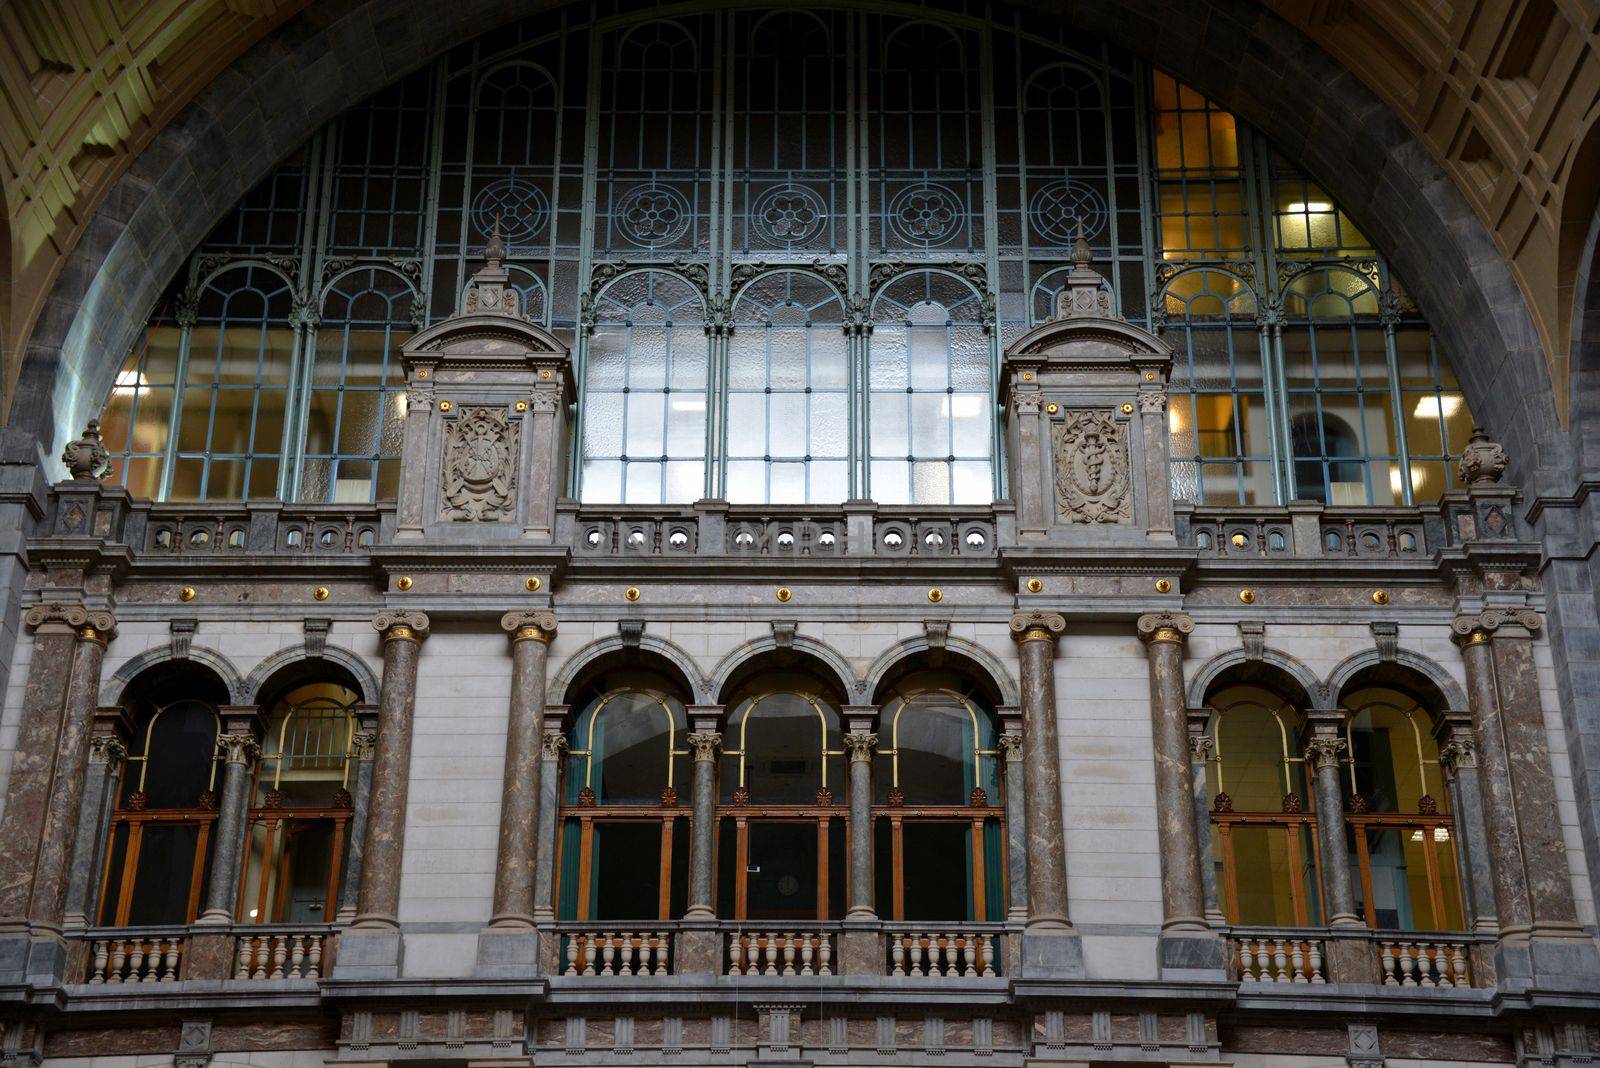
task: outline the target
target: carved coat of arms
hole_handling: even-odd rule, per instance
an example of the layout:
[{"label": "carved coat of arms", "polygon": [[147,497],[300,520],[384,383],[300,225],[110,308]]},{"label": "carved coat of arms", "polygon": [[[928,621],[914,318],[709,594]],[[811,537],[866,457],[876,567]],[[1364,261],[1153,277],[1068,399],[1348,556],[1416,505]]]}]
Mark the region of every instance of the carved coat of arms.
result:
[{"label": "carved coat of arms", "polygon": [[518,427],[503,409],[475,408],[466,410],[459,419],[446,423],[443,481],[444,517],[449,520],[475,522],[506,520],[513,516]]},{"label": "carved coat of arms", "polygon": [[1128,450],[1125,426],[1104,410],[1070,411],[1055,433],[1055,483],[1058,517],[1069,523],[1099,524],[1132,522]]}]

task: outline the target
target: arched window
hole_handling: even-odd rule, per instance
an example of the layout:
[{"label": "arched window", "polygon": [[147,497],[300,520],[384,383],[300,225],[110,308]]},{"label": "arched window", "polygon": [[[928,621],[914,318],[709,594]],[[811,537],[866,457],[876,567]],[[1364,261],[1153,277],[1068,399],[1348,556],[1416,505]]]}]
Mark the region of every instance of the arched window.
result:
[{"label": "arched window", "polygon": [[991,377],[994,357],[979,294],[963,282],[935,271],[910,272],[886,285],[873,302],[875,326],[869,345],[869,455],[872,498],[886,504],[983,504],[993,499]]},{"label": "arched window", "polygon": [[226,688],[209,672],[164,666],[145,673],[130,684],[123,699],[135,726],[112,818],[98,913],[103,926],[192,923],[200,911],[212,851],[220,767],[218,705],[227,702]]},{"label": "arched window", "polygon": [[1207,770],[1209,787],[1214,791],[1211,816],[1214,832],[1213,849],[1220,905],[1230,924],[1300,926],[1320,924],[1323,912],[1317,870],[1318,842],[1300,741],[1305,717],[1295,701],[1266,686],[1238,683],[1216,689],[1209,703],[1217,710],[1209,729],[1213,745]]},{"label": "arched window", "polygon": [[836,292],[817,276],[788,270],[759,277],[742,291],[734,306],[735,328],[728,347],[726,446],[726,497],[738,503],[838,503],[849,497],[849,463],[852,450],[849,393],[849,348],[843,328],[843,307]]},{"label": "arched window", "polygon": [[579,708],[570,732],[562,806],[558,916],[576,920],[667,920],[682,915],[687,903],[690,800],[688,730],[682,690],[664,675],[638,668],[607,671],[585,686],[573,706]]},{"label": "arched window", "polygon": [[876,898],[881,916],[896,921],[1004,920],[1005,916],[1003,787],[992,709],[974,686],[953,672],[922,671],[903,677],[881,701],[874,775],[874,814]]},{"label": "arched window", "polygon": [[1358,899],[1369,926],[1382,929],[1419,930],[1464,930],[1463,899],[1455,856],[1455,830],[1440,769],[1438,746],[1432,732],[1432,718],[1417,699],[1400,689],[1369,683],[1343,697],[1348,714],[1346,735],[1349,758],[1347,816],[1359,874]]},{"label": "arched window", "polygon": [[705,492],[709,346],[704,327],[704,305],[701,293],[680,276],[660,271],[645,271],[623,276],[601,292],[595,302],[596,325],[587,342],[587,367],[582,411],[583,493],[586,500],[633,503],[686,503],[701,498]]},{"label": "arched window", "polygon": [[354,710],[359,695],[339,681],[308,681],[293,685],[268,708],[247,833],[247,859],[236,915],[241,922],[278,923],[329,923],[335,918],[352,806],[352,739],[355,727]]},{"label": "arched window", "polygon": [[831,685],[816,676],[797,671],[763,671],[750,679],[728,700],[719,796],[718,913],[736,919],[769,920],[833,919],[844,915],[847,868],[847,787],[837,693]]}]

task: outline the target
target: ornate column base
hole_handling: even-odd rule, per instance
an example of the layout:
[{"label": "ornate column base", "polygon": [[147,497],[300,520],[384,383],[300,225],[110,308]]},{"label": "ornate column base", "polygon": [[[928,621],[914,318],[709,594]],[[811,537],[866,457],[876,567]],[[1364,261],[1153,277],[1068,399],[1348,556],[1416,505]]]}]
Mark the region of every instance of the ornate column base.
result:
[{"label": "ornate column base", "polygon": [[1081,936],[1072,928],[1052,929],[1035,928],[1024,930],[1021,940],[1021,966],[1018,972],[1022,978],[1087,978]]},{"label": "ornate column base", "polygon": [[478,936],[474,976],[490,978],[531,978],[539,975],[541,933],[531,925],[517,926],[509,924],[492,925],[481,930]]},{"label": "ornate column base", "polygon": [[1160,977],[1164,980],[1218,980],[1224,978],[1228,962],[1227,944],[1215,933],[1203,930],[1166,930],[1161,933],[1158,942],[1158,963]]},{"label": "ornate column base", "polygon": [[402,971],[404,950],[403,934],[399,927],[381,924],[351,927],[339,936],[333,978],[339,980],[398,979]]}]

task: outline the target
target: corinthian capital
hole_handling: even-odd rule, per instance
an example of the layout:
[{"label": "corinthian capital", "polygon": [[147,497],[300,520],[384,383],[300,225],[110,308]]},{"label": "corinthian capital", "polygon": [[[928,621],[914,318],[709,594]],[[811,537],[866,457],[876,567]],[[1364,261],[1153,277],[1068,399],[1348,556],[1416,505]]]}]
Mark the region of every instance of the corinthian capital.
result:
[{"label": "corinthian capital", "polygon": [[851,762],[866,762],[871,760],[873,751],[878,743],[878,735],[871,733],[859,732],[844,735],[842,740]]},{"label": "corinthian capital", "polygon": [[1136,622],[1137,632],[1141,640],[1148,643],[1170,642],[1182,645],[1195,628],[1194,620],[1187,613],[1163,611],[1141,615]]},{"label": "corinthian capital", "polygon": [[1341,761],[1341,755],[1347,748],[1346,740],[1335,736],[1319,735],[1306,740],[1304,754],[1306,762],[1311,765],[1314,772],[1329,767],[1337,767]]},{"label": "corinthian capital", "polygon": [[686,740],[695,761],[710,761],[716,759],[717,752],[722,745],[723,737],[721,733],[713,731],[703,731],[687,734]]},{"label": "corinthian capital", "polygon": [[368,729],[354,731],[350,738],[350,754],[359,761],[372,759],[376,751],[377,731]]},{"label": "corinthian capital", "polygon": [[520,610],[508,612],[503,615],[500,622],[501,628],[510,635],[512,641],[536,640],[548,643],[554,638],[557,626],[556,615],[551,610],[538,609],[536,610]]},{"label": "corinthian capital", "polygon": [[419,610],[386,609],[375,616],[372,622],[373,627],[383,636],[384,640],[407,640],[420,642],[428,636],[430,624],[428,616]]},{"label": "corinthian capital", "polygon": [[1446,773],[1452,775],[1461,768],[1476,768],[1478,765],[1475,741],[1468,737],[1455,737],[1439,747],[1439,760]]},{"label": "corinthian capital", "polygon": [[218,751],[223,754],[227,763],[248,765],[253,762],[260,752],[260,744],[254,736],[241,734],[222,734],[217,741]]},{"label": "corinthian capital", "polygon": [[1016,613],[1010,620],[1010,628],[1013,638],[1019,641],[1042,640],[1053,640],[1064,632],[1066,623],[1064,616],[1059,613],[1036,610]]},{"label": "corinthian capital", "polygon": [[90,764],[107,765],[113,768],[119,765],[126,756],[127,752],[126,745],[114,735],[98,734],[90,737]]},{"label": "corinthian capital", "polygon": [[1012,733],[1008,732],[1000,735],[997,740],[1005,761],[1011,762],[1022,760],[1023,736],[1019,733]]}]

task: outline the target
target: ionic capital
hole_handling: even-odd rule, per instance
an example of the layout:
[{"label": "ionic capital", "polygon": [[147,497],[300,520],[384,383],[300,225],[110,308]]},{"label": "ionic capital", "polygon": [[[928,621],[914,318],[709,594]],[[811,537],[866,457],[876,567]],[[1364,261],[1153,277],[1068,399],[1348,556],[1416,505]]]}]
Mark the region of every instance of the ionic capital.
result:
[{"label": "ionic capital", "polygon": [[372,622],[373,628],[380,633],[385,641],[403,640],[419,643],[426,639],[429,633],[430,622],[428,616],[421,611],[400,609],[386,609],[375,616]]},{"label": "ionic capital", "polygon": [[1195,628],[1194,620],[1187,613],[1164,611],[1142,614],[1135,623],[1139,638],[1147,644],[1168,643],[1182,645]]},{"label": "ionic capital", "polygon": [[870,762],[874,750],[878,743],[878,737],[875,733],[862,733],[844,734],[842,741],[849,755],[850,763]]},{"label": "ionic capital", "polygon": [[701,731],[689,733],[686,737],[686,741],[691,751],[693,760],[697,762],[715,760],[723,740],[722,734],[714,731]]},{"label": "ionic capital", "polygon": [[1053,641],[1065,631],[1066,621],[1061,613],[1042,611],[1017,612],[1010,620],[1010,628],[1013,638],[1019,642],[1040,641]]},{"label": "ionic capital", "polygon": [[1461,769],[1474,769],[1478,767],[1478,761],[1475,741],[1471,738],[1458,736],[1441,745],[1439,751],[1439,759],[1441,766],[1447,774],[1453,775]]},{"label": "ionic capital", "polygon": [[350,755],[359,761],[367,761],[372,759],[375,754],[377,735],[376,730],[366,729],[354,731],[350,739]]},{"label": "ionic capital", "polygon": [[90,746],[89,763],[96,765],[103,765],[115,768],[124,760],[127,754],[126,745],[114,735],[98,734],[90,737]]},{"label": "ionic capital", "polygon": [[1330,767],[1337,768],[1341,762],[1343,753],[1347,747],[1345,739],[1336,736],[1324,735],[1316,735],[1306,740],[1304,747],[1304,758],[1314,772]]},{"label": "ionic capital", "polygon": [[1023,737],[1020,733],[1007,732],[1000,735],[997,740],[1004,759],[1008,763],[1022,761]]},{"label": "ionic capital", "polygon": [[1208,761],[1213,757],[1215,750],[1215,740],[1212,736],[1205,734],[1190,735],[1188,739],[1192,762],[1203,762]]},{"label": "ionic capital", "polygon": [[35,605],[26,612],[23,620],[26,626],[36,629],[46,629],[58,632],[69,630],[80,633],[83,629],[92,625],[92,617],[100,617],[104,624],[103,629],[108,631],[114,628],[114,621],[109,613],[101,611],[92,612],[81,604],[71,603],[50,602]]},{"label": "ionic capital", "polygon": [[1457,615],[1452,622],[1452,640],[1462,647],[1490,641],[1497,630],[1508,626],[1522,628],[1534,634],[1542,627],[1542,619],[1536,611],[1528,608],[1488,608],[1478,613]]},{"label": "ionic capital", "polygon": [[565,735],[557,731],[549,731],[544,734],[542,740],[542,755],[545,760],[559,760],[561,756],[569,747],[569,742]]},{"label": "ionic capital", "polygon": [[508,633],[513,643],[526,640],[535,640],[548,643],[554,639],[557,626],[555,614],[550,610],[538,609],[536,610],[520,610],[508,612],[503,615],[500,622],[502,629]]}]

